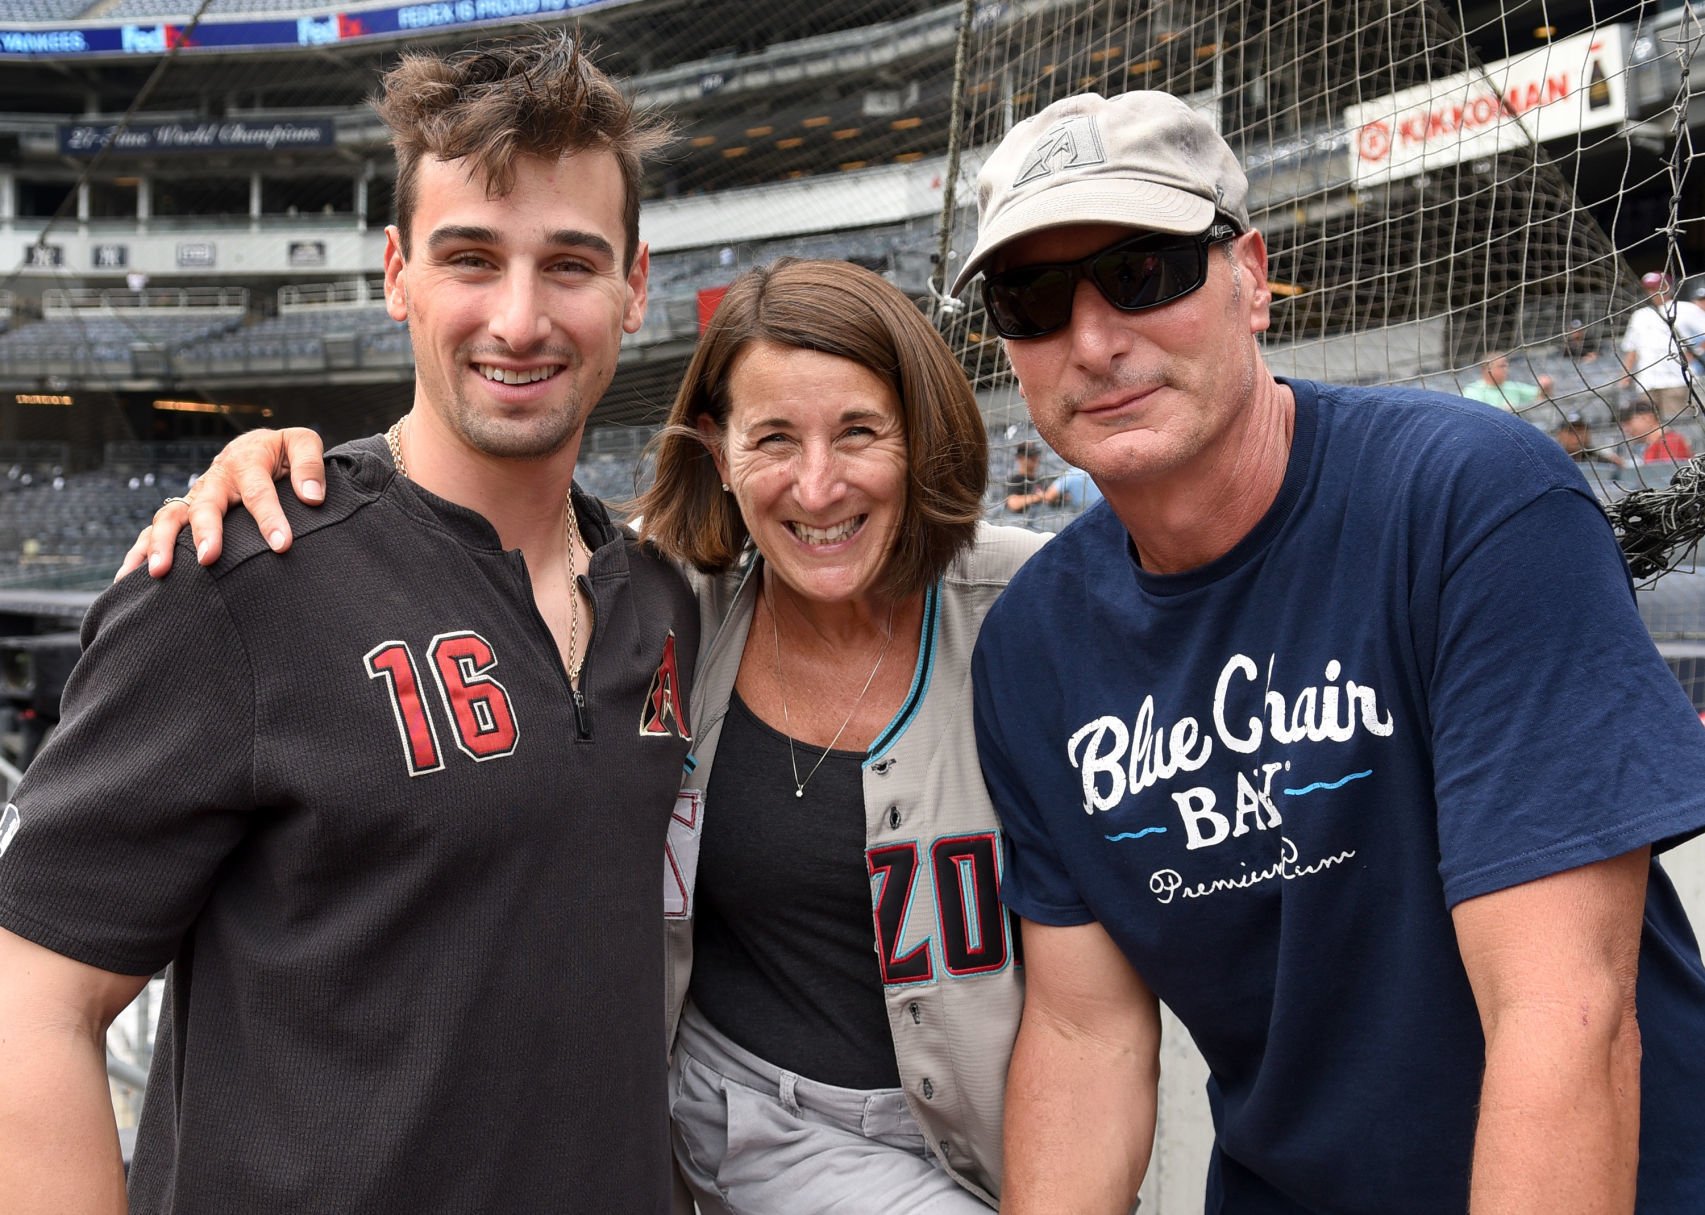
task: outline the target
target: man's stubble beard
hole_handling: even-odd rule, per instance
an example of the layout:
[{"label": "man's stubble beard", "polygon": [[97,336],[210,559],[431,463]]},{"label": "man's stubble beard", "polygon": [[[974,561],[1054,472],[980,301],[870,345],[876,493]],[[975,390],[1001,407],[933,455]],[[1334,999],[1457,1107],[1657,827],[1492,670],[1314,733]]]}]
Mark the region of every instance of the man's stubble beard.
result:
[{"label": "man's stubble beard", "polygon": [[[543,460],[556,455],[582,432],[591,412],[606,391],[615,373],[613,367],[591,386],[595,389],[588,402],[587,384],[577,381],[584,370],[584,361],[578,352],[554,346],[530,353],[541,354],[563,363],[559,377],[568,380],[567,396],[547,413],[512,422],[474,405],[459,386],[444,385],[448,407],[443,420],[475,451],[500,459]],[[469,357],[458,351],[457,366],[484,352],[475,351]]]},{"label": "man's stubble beard", "polygon": [[520,421],[512,421],[493,416],[471,406],[459,396],[452,406],[451,426],[473,449],[490,456],[506,459],[545,459],[556,455],[583,430],[591,408],[585,405],[577,385],[562,403],[545,415]]}]

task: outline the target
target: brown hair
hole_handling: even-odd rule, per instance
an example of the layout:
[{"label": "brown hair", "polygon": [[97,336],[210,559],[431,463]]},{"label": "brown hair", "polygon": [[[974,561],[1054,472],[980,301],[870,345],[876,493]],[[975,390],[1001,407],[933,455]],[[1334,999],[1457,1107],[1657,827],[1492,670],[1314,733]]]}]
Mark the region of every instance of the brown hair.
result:
[{"label": "brown hair", "polygon": [[551,160],[591,149],[607,150],[617,158],[624,186],[625,271],[637,254],[639,202],[643,159],[667,143],[672,131],[664,119],[637,111],[607,75],[596,67],[573,33],[536,31],[519,38],[498,42],[445,57],[426,52],[408,52],[383,78],[373,106],[391,132],[397,163],[395,203],[403,253],[408,254],[420,161],[426,156],[445,161],[466,160],[470,177],[482,176],[490,198],[502,197],[514,186],[513,159],[525,154]]},{"label": "brown hair", "polygon": [[668,555],[707,572],[726,571],[738,561],[750,535],[732,495],[721,491],[718,471],[695,423],[704,414],[725,429],[730,408],[728,382],[738,355],[756,340],[844,357],[878,374],[892,386],[899,401],[907,454],[906,502],[880,587],[893,597],[915,593],[937,579],[974,537],[987,477],[987,438],[970,384],[941,337],[905,295],[878,275],[847,262],[786,259],[741,274],[728,289],[701,338],[663,430],[653,439],[657,469],[652,486],[633,506],[641,515],[642,534]]}]

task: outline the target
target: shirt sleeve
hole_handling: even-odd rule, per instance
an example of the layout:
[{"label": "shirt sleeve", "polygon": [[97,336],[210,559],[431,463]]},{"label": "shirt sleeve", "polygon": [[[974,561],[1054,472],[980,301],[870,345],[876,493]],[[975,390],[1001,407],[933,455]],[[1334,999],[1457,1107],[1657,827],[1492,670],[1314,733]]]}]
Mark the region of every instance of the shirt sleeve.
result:
[{"label": "shirt sleeve", "polygon": [[1635,352],[1639,346],[1639,328],[1641,320],[1641,313],[1637,310],[1631,317],[1618,346],[1619,352],[1626,354]]},{"label": "shirt sleeve", "polygon": [[18,829],[0,857],[0,926],[79,961],[119,974],[152,974],[166,964],[199,911],[218,868],[248,828],[254,785],[255,692],[248,655],[212,575],[182,555],[164,581],[136,572],[104,594],[91,609],[83,629],[84,652],[66,685],[59,727],[29,768],[15,795]]},{"label": "shirt sleeve", "polygon": [[1705,310],[1690,301],[1682,301],[1677,307],[1676,324],[1677,335],[1687,349],[1692,349],[1705,334]]},{"label": "shirt sleeve", "polygon": [[1443,573],[1430,692],[1441,871],[1448,904],[1649,846],[1667,847],[1705,828],[1705,730],[1675,677],[1657,652],[1636,610],[1628,574],[1604,514],[1583,490],[1557,488],[1544,492],[1484,534]]},{"label": "shirt sleeve", "polygon": [[1057,851],[1033,797],[1020,775],[1020,764],[1014,762],[1027,745],[1036,745],[1033,731],[1009,735],[1002,720],[1002,709],[1021,709],[1027,700],[1012,674],[1016,668],[1000,658],[998,636],[1002,627],[992,612],[981,633],[973,657],[974,716],[979,755],[987,789],[1002,826],[1005,854],[1001,885],[1001,900],[1021,917],[1046,925],[1069,926],[1090,923],[1095,917],[1084,904]]}]

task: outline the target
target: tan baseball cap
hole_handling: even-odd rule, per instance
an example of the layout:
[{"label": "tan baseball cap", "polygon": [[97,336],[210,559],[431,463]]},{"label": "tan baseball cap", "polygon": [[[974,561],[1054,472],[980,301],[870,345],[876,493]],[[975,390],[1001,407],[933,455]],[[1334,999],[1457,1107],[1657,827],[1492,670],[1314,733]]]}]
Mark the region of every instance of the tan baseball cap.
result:
[{"label": "tan baseball cap", "polygon": [[952,293],[959,294],[1000,246],[1038,230],[1075,223],[1108,223],[1183,235],[1204,232],[1218,212],[1248,230],[1247,178],[1230,149],[1207,117],[1167,92],[1135,91],[1108,98],[1091,92],[1062,99],[1015,126],[990,155],[978,177],[979,230],[976,244],[955,278]]}]

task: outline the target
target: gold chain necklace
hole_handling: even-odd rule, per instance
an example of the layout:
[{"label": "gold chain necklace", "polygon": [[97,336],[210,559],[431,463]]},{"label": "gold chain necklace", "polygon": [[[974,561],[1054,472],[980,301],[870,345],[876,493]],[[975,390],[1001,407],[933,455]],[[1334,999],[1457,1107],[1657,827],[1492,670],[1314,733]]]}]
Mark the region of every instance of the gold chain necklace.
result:
[{"label": "gold chain necklace", "polygon": [[896,602],[891,602],[886,627],[886,637],[871,671],[847,715],[828,745],[802,780],[799,776],[788,709],[786,681],[782,671],[775,597],[770,595],[770,610],[774,651],[775,671],[781,696],[784,721],[784,732],[787,736],[792,773],[796,789],[796,798],[802,798],[806,786],[838,743],[872,684],[893,641],[893,625]]},{"label": "gold chain necklace", "polygon": [[[571,490],[565,497],[564,524],[570,569],[570,616],[569,649],[571,664],[568,672],[571,684],[578,686],[583,661],[578,649],[579,609],[579,593],[575,571],[576,554],[581,546]],[[406,415],[393,423],[384,434],[398,476],[408,477],[402,453],[401,438]]]}]

